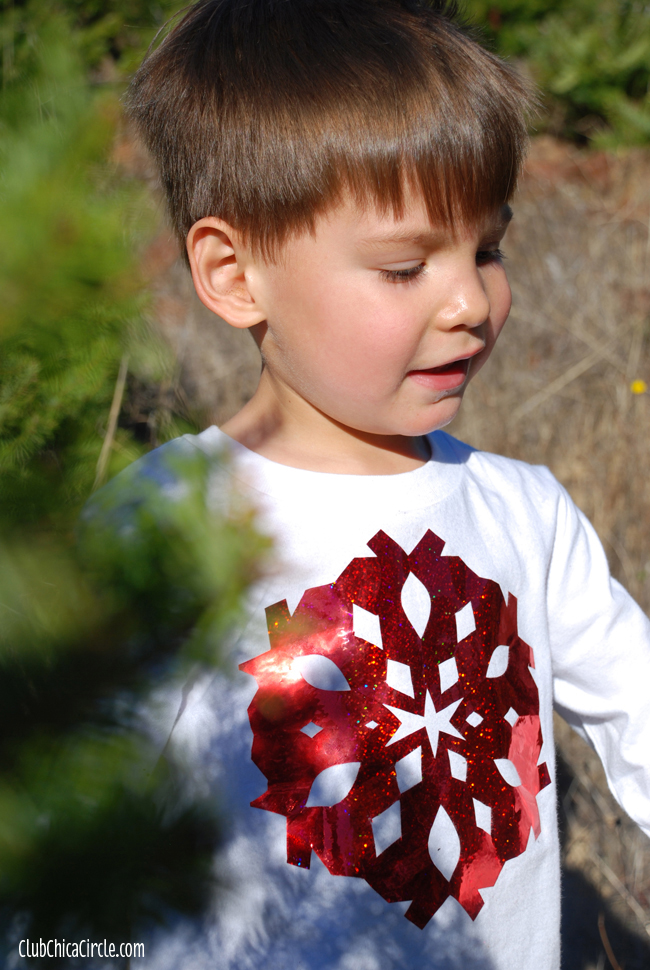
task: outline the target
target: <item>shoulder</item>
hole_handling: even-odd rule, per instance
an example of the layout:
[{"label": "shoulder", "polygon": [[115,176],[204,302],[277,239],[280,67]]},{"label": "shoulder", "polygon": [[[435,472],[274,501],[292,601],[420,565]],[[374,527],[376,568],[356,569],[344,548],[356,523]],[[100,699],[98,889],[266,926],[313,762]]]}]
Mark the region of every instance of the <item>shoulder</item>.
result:
[{"label": "shoulder", "polygon": [[145,506],[154,515],[164,515],[164,510],[176,505],[200,483],[205,486],[210,475],[218,465],[222,446],[217,428],[210,428],[198,435],[187,434],[163,444],[134,462],[116,476],[88,500],[81,514],[79,528],[82,535],[91,527],[93,531],[106,528],[127,534],[132,529],[133,521]]},{"label": "shoulder", "polygon": [[464,465],[468,475],[484,483],[485,487],[511,488],[522,487],[535,490],[541,493],[563,491],[562,487],[547,467],[542,465],[533,465],[523,461],[480,450],[462,441],[443,431],[436,431],[430,437],[433,441],[434,457],[441,462]]},{"label": "shoulder", "polygon": [[546,466],[529,464],[523,461],[479,450],[457,439],[445,432],[439,431],[432,436],[435,457],[440,461],[461,464],[466,488],[490,504],[508,508],[512,516],[524,510],[536,516],[555,518],[559,506],[570,500],[566,491]]}]

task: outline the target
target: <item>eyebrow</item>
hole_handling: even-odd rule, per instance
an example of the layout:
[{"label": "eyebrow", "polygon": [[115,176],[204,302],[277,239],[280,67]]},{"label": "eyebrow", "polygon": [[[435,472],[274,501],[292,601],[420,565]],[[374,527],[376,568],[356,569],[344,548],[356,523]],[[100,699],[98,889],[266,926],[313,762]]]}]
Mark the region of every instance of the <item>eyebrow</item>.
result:
[{"label": "eyebrow", "polygon": [[[401,245],[408,244],[417,246],[432,247],[436,246],[445,235],[440,229],[426,232],[413,234],[408,232],[388,233],[362,239],[361,244],[371,248],[392,245]],[[509,204],[505,204],[500,208],[497,220],[488,227],[486,234],[490,232],[504,233],[513,217],[513,211]]]},{"label": "eyebrow", "polygon": [[499,215],[499,221],[495,227],[500,231],[505,231],[513,218],[513,210],[509,204],[505,204],[500,208]]}]

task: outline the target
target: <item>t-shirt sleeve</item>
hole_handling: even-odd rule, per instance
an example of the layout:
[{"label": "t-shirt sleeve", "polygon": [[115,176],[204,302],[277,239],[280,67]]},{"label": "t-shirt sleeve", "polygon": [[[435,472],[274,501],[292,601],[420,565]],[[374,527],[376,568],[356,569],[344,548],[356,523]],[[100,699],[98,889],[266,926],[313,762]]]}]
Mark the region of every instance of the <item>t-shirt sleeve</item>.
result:
[{"label": "t-shirt sleeve", "polygon": [[548,609],[553,666],[555,706],[559,714],[593,746],[601,758],[612,793],[631,818],[650,836],[650,620],[621,585],[611,577],[603,548],[592,526],[574,504],[564,489],[560,489],[557,511],[555,542],[548,573]]}]

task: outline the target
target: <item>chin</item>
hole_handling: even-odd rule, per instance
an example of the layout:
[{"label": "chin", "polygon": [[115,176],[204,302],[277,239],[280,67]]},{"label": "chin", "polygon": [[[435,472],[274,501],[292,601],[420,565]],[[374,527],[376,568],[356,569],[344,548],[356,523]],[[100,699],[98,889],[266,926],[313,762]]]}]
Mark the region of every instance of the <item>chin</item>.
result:
[{"label": "chin", "polygon": [[419,417],[407,431],[402,432],[405,436],[415,437],[425,435],[444,428],[452,422],[459,412],[462,401],[462,393],[457,393],[438,402],[428,411]]}]

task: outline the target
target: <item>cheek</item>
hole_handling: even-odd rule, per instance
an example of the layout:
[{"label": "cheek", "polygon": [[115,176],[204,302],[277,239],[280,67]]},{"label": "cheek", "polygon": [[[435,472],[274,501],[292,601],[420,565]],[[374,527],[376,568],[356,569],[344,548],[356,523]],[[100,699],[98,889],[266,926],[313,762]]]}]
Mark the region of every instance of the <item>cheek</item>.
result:
[{"label": "cheek", "polygon": [[388,357],[399,356],[399,348],[406,330],[407,313],[403,303],[391,299],[392,294],[379,289],[369,274],[324,274],[307,272],[295,286],[283,281],[276,302],[276,319],[281,322],[282,331],[289,324],[294,348],[299,346],[312,352],[317,346],[319,359],[338,359],[340,369],[345,370],[347,359],[352,365],[362,356],[369,370]]}]

